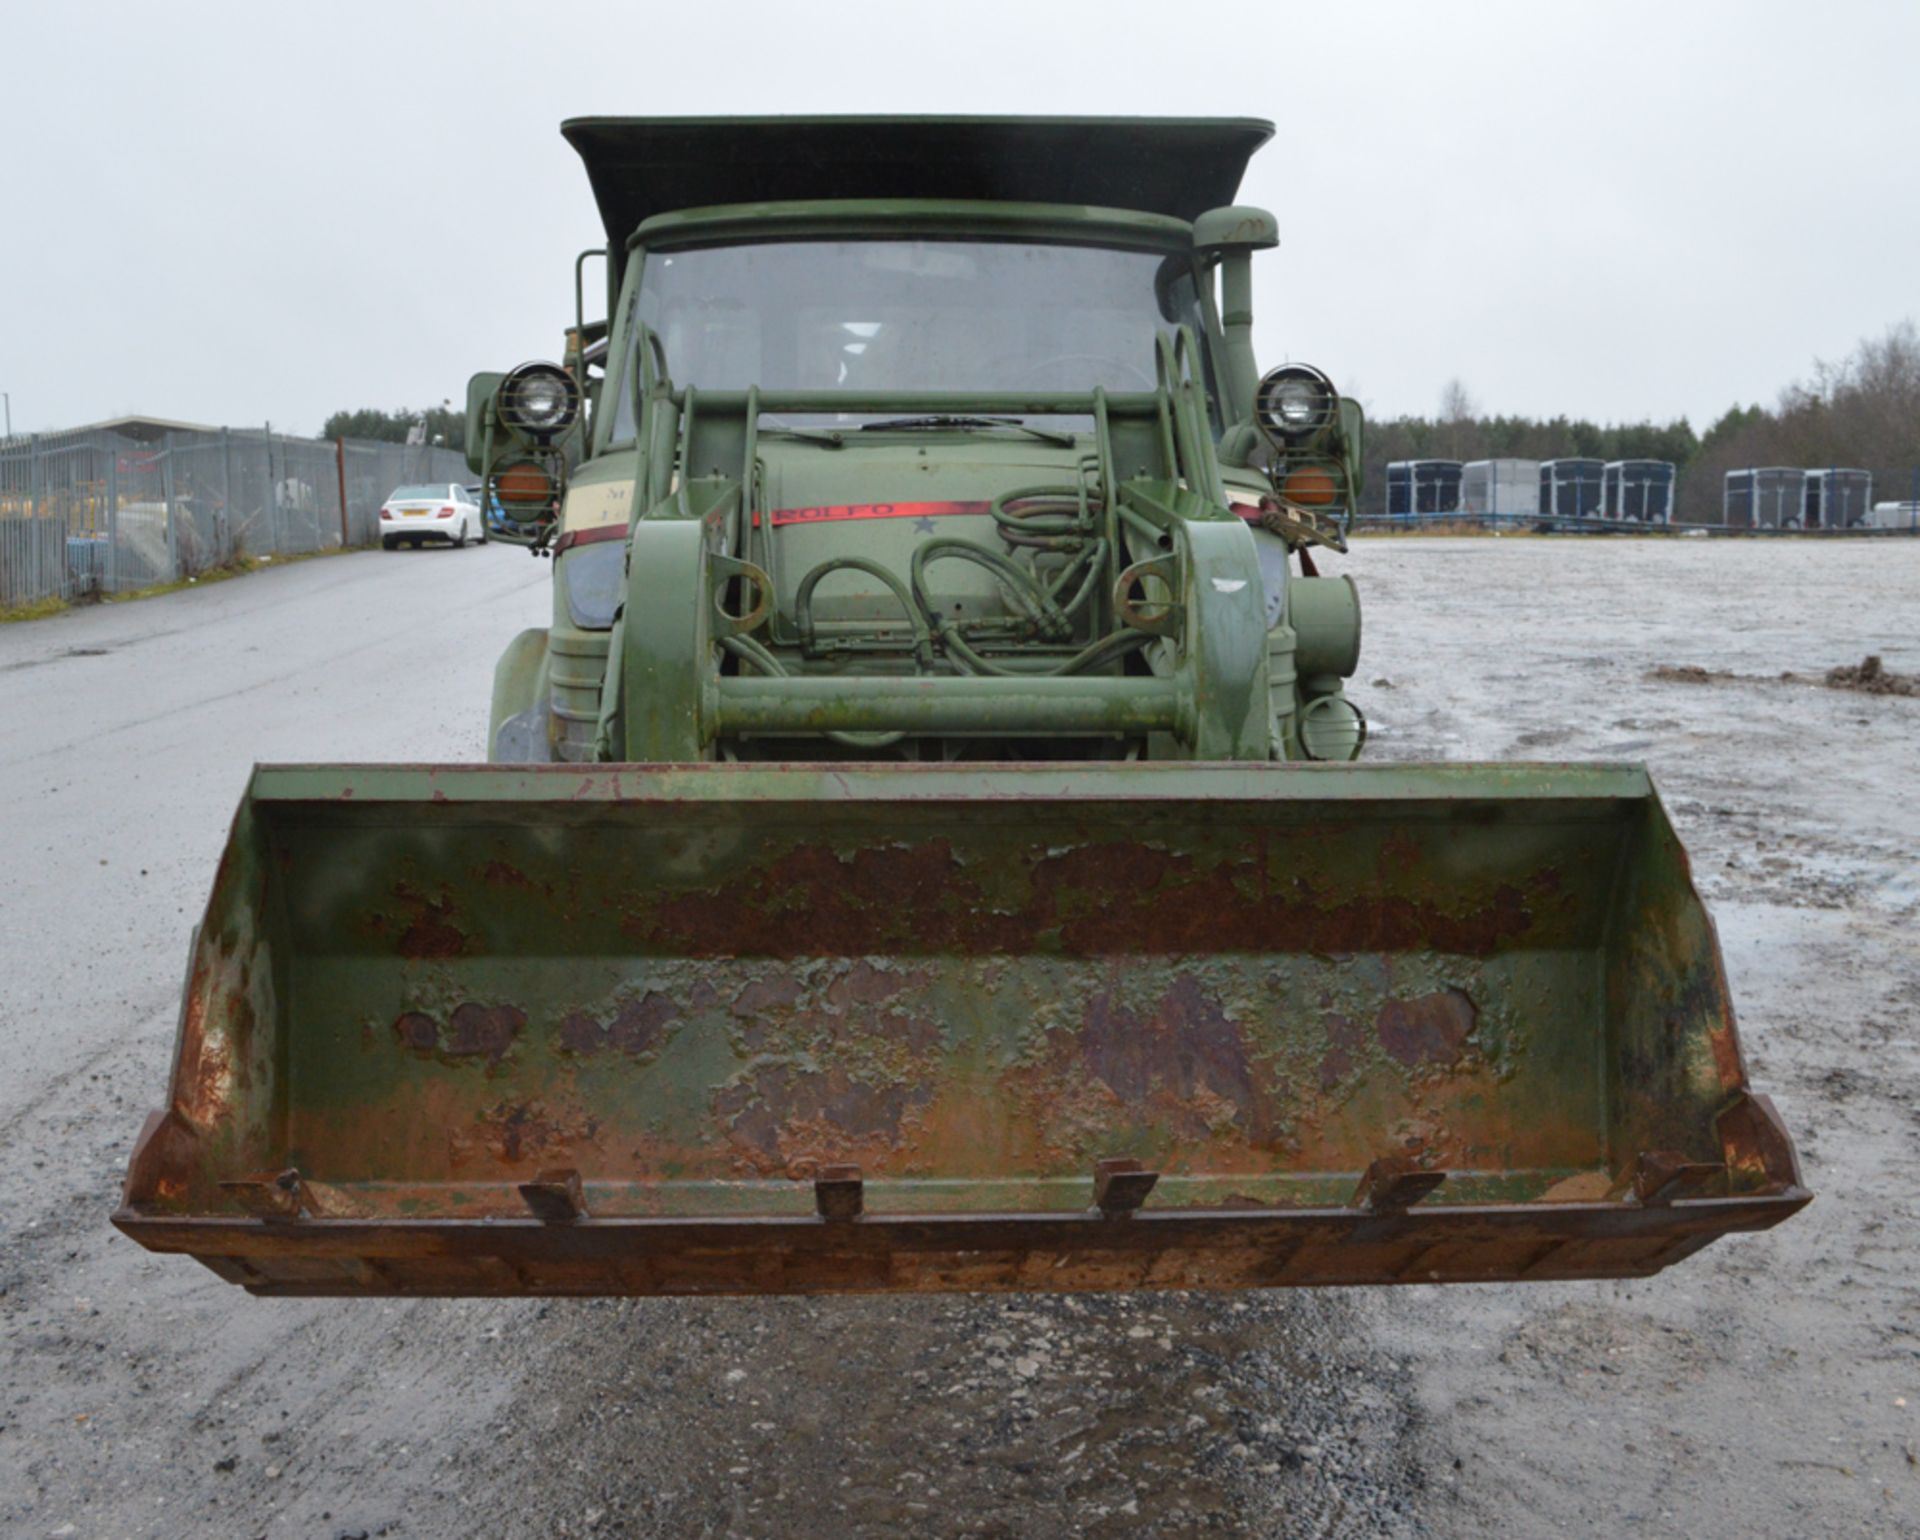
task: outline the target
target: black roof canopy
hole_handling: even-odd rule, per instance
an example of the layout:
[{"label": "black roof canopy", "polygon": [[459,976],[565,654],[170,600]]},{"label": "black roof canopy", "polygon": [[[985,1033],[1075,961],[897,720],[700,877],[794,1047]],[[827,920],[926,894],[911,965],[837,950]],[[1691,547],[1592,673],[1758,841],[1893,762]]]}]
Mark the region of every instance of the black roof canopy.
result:
[{"label": "black roof canopy", "polygon": [[641,221],[656,214],[694,207],[766,201],[917,198],[1089,205],[1193,219],[1204,210],[1232,203],[1249,158],[1273,133],[1273,124],[1257,119],[864,116],[729,118],[579,118],[563,123],[562,132],[584,161],[609,240],[617,253]]}]

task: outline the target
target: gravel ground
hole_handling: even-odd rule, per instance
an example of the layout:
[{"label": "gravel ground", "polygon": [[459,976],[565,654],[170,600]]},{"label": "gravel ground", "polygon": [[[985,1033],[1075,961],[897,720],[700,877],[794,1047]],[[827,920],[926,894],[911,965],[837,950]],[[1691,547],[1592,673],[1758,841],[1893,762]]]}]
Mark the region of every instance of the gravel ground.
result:
[{"label": "gravel ground", "polygon": [[545,568],[510,548],[335,558],[167,598],[0,629],[0,807],[0,916],[8,941],[0,994],[0,1534],[28,1536],[591,1536],[1920,1534],[1920,1204],[1906,1172],[1920,1118],[1920,810],[1911,792],[1920,699],[1831,690],[1824,672],[1876,652],[1893,672],[1920,673],[1920,544],[1375,539],[1347,559],[1369,606],[1359,697],[1385,758],[1646,758],[1652,765],[1720,925],[1752,1073],[1795,1131],[1817,1202],[1776,1232],[1727,1240],[1648,1282],[1193,1296],[731,1301],[270,1302],[251,1299],[183,1261],[150,1257],[107,1227],[128,1142],[164,1082],[181,961],[247,764],[254,760],[478,758],[491,659],[512,630],[545,618]]}]

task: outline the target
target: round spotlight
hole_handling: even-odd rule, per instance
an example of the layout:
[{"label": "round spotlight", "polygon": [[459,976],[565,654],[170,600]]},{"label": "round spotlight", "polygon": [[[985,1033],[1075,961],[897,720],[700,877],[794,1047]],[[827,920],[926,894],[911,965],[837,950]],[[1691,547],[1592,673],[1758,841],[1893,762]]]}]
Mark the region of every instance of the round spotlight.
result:
[{"label": "round spotlight", "polygon": [[558,366],[545,363],[523,364],[507,375],[498,389],[498,410],[506,426],[544,442],[566,431],[575,421],[580,411],[580,392],[573,378]]},{"label": "round spotlight", "polygon": [[1277,443],[1292,443],[1323,431],[1333,420],[1338,408],[1338,395],[1329,379],[1317,369],[1302,365],[1291,365],[1272,370],[1262,379],[1256,393],[1254,414],[1260,430]]}]

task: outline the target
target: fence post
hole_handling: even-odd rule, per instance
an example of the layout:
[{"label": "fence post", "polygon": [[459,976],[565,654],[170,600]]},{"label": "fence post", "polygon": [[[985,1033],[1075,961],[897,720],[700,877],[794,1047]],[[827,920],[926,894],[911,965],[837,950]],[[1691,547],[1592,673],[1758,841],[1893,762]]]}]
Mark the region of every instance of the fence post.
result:
[{"label": "fence post", "polygon": [[166,544],[171,580],[177,580],[184,575],[181,569],[176,514],[176,486],[174,468],[174,434],[169,430],[163,437],[162,464],[162,486],[166,525]]},{"label": "fence post", "polygon": [[109,439],[106,449],[107,459],[106,492],[107,556],[105,577],[102,586],[106,593],[118,592],[119,545],[117,527],[118,501],[118,469],[119,447]]},{"label": "fence post", "polygon": [[339,497],[341,540],[343,549],[349,548],[352,543],[349,531],[349,524],[346,465],[344,455],[344,439],[337,436],[335,440],[336,458],[336,469]]},{"label": "fence post", "polygon": [[277,556],[281,551],[280,524],[280,490],[273,471],[271,426],[268,422],[263,429],[264,483],[267,493],[264,511],[268,521],[269,542],[271,553]]},{"label": "fence post", "polygon": [[[40,475],[38,435],[30,433],[27,437],[27,477],[26,475],[29,527],[38,528],[40,517]],[[61,547],[61,562],[59,592],[62,597],[68,597],[69,579],[66,573],[64,540]]]},{"label": "fence post", "polygon": [[217,538],[223,562],[232,562],[239,557],[232,538],[232,504],[233,496],[230,430],[223,426],[220,431],[223,477],[220,521],[217,532]]}]

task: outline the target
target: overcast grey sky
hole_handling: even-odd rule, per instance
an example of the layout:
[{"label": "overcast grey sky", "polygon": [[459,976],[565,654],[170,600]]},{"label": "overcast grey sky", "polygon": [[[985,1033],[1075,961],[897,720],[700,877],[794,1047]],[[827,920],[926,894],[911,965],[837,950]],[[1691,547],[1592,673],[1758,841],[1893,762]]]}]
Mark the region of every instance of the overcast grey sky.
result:
[{"label": "overcast grey sky", "polygon": [[1284,243],[1256,269],[1260,358],[1318,362],[1378,413],[1430,412],[1455,374],[1485,411],[1710,421],[1732,401],[1771,400],[1786,382],[1920,308],[1920,4],[1878,3],[1359,4],[1187,3],[709,4],[54,4],[0,0],[0,377],[18,431],[76,424],[126,412],[313,432],[333,408],[459,401],[469,372],[553,354],[571,313],[571,259],[600,233],[579,161],[556,132],[562,117],[591,113],[1023,112],[1254,115],[1280,121],[1242,193],[1278,213]]}]

